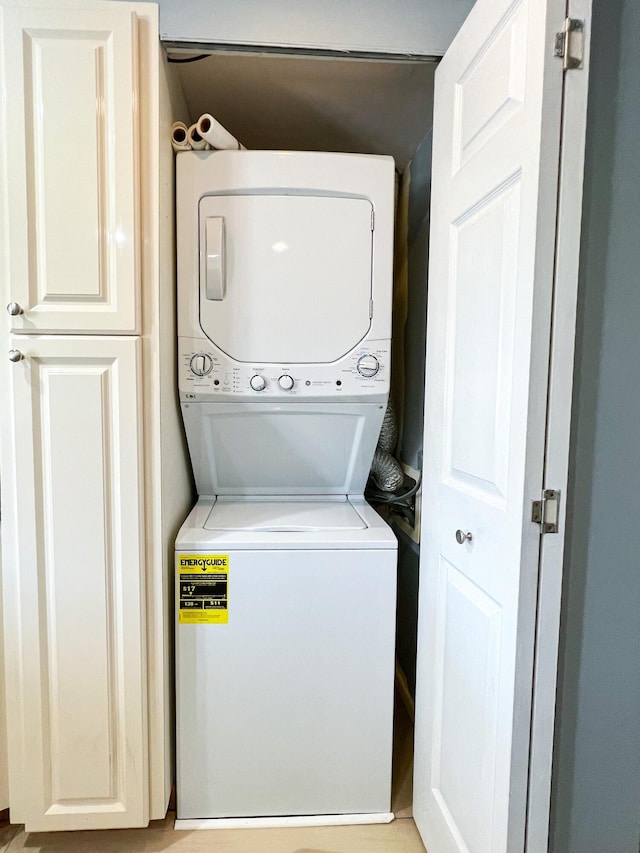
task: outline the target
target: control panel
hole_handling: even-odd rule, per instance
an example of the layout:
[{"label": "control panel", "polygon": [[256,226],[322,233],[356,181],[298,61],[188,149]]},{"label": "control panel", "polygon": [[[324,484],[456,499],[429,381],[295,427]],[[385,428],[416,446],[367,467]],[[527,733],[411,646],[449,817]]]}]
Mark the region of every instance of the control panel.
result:
[{"label": "control panel", "polygon": [[388,391],[390,376],[390,341],[369,341],[340,360],[330,364],[315,364],[243,363],[232,360],[207,340],[180,338],[179,343],[179,387],[181,399],[216,398],[253,400],[269,398],[331,398],[383,395]]}]

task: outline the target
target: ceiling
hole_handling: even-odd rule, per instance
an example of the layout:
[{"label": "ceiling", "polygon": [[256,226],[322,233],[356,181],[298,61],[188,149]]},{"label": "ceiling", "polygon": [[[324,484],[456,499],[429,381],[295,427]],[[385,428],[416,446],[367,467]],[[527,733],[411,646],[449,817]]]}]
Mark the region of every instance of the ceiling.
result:
[{"label": "ceiling", "polygon": [[[192,121],[208,111],[249,149],[319,150],[393,155],[401,172],[432,123],[434,61],[388,61],[232,53],[214,53],[203,59],[174,65],[178,73]],[[185,57],[176,53],[175,58]]]}]

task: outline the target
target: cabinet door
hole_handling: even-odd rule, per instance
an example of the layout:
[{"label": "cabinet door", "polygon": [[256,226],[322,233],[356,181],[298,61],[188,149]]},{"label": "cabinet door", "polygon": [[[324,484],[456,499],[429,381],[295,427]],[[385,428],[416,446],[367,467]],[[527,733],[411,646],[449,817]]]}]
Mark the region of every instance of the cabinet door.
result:
[{"label": "cabinet door", "polygon": [[16,489],[7,499],[16,503],[14,548],[19,585],[25,744],[24,812],[28,831],[145,826],[148,814],[148,780],[144,595],[144,554],[141,486],[140,405],[140,342],[138,338],[17,336],[11,343],[25,357],[11,366],[9,383]]},{"label": "cabinet door", "polygon": [[0,102],[4,102],[4,164],[6,201],[2,239],[9,277],[5,292],[21,311],[12,317],[12,332],[137,333],[139,312],[139,277],[137,221],[138,194],[137,17],[125,4],[96,3],[90,7],[59,9],[26,2],[0,8],[2,55]]}]

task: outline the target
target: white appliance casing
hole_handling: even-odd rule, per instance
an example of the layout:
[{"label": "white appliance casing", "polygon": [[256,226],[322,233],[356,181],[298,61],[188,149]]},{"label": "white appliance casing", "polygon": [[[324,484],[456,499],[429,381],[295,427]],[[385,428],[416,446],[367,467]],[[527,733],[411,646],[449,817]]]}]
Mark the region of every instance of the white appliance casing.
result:
[{"label": "white appliance casing", "polygon": [[[391,530],[364,500],[312,502],[312,511],[306,514],[304,498],[295,504],[312,530],[253,529],[257,515],[264,526],[295,526],[296,512],[289,501],[282,512],[277,502],[221,504],[227,518],[236,518],[238,530],[206,530],[215,501],[201,498],[185,523],[176,542],[177,553],[224,553],[229,556],[228,625],[179,625],[177,649],[177,783],[179,820],[304,815],[385,814],[390,812],[392,747],[396,574],[396,542]],[[335,510],[352,510],[362,527],[336,527]]]},{"label": "white appliance casing", "polygon": [[[363,494],[381,425],[390,383],[391,294],[394,206],[394,165],[391,157],[303,152],[185,152],[177,156],[177,200],[179,392],[196,485],[200,495]],[[215,262],[224,279],[214,300],[207,288],[207,223],[216,222],[223,243]],[[363,358],[373,358],[378,367],[375,375],[363,375],[358,366]],[[209,370],[200,376],[192,368],[196,359],[206,360]],[[294,387],[283,391],[278,382],[284,374]],[[265,390],[253,390],[250,379],[258,376]]]},{"label": "white appliance casing", "polygon": [[[393,159],[336,153],[243,152],[189,152],[177,156],[179,383],[181,405],[199,500],[177,535],[176,554],[223,554],[228,556],[228,624],[177,624],[177,765],[178,825],[257,818],[334,815],[373,822],[390,819],[397,541],[389,527],[362,497],[389,393],[394,199]],[[362,358],[378,366],[374,373],[361,370]],[[258,376],[263,390],[251,387]]]},{"label": "white appliance casing", "polygon": [[[207,338],[200,324],[200,199],[213,197],[264,198],[273,195],[292,197],[366,200],[370,204],[374,219],[371,283],[371,298],[375,307],[366,336],[371,341],[389,341],[391,336],[391,301],[389,297],[393,270],[394,200],[394,163],[391,157],[313,152],[223,151],[219,152],[185,152],[177,155],[177,237],[179,289],[178,316],[178,338]],[[332,252],[335,247],[323,245],[322,234],[312,234],[307,248]],[[306,306],[311,318],[315,316],[317,293],[305,287]],[[257,308],[260,317],[270,304],[271,294],[266,293]],[[332,335],[334,328],[319,330],[321,334]],[[276,305],[277,310],[286,312],[288,305]],[[340,322],[340,313],[333,316],[333,325]],[[347,279],[350,271],[345,269]]]}]

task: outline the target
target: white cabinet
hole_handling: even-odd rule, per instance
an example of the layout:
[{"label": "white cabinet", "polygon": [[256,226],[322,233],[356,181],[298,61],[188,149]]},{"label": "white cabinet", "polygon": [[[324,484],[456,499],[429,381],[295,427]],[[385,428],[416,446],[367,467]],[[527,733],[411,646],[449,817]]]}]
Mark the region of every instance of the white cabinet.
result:
[{"label": "white cabinet", "polygon": [[11,94],[5,105],[5,157],[9,166],[7,188],[9,253],[7,258],[10,284],[6,300],[17,304],[21,312],[12,317],[12,331],[38,332],[139,333],[140,274],[138,224],[138,123],[137,16],[131,9],[85,8],[78,7],[65,9],[13,6],[2,7],[2,47],[4,58],[0,87]]},{"label": "white cabinet", "polygon": [[110,827],[144,825],[147,821],[147,763],[142,476],[140,370],[140,342],[137,338],[25,336],[11,340],[23,360],[12,365],[10,382],[14,435],[15,464],[18,475],[15,568],[20,578],[21,643],[26,652],[22,658],[25,740],[25,815],[30,830],[68,829],[83,825]]},{"label": "white cabinet", "polygon": [[[4,633],[11,820],[32,831],[142,826],[165,815],[172,784],[171,635],[173,540],[193,497],[176,396],[172,181],[173,155],[165,126],[160,149],[160,121],[168,127],[172,110],[166,73],[158,75],[158,22],[155,4],[63,0],[0,0],[0,126],[11,130],[0,135],[0,395],[0,468],[2,473]],[[5,313],[6,303],[17,303],[22,313]]]}]

